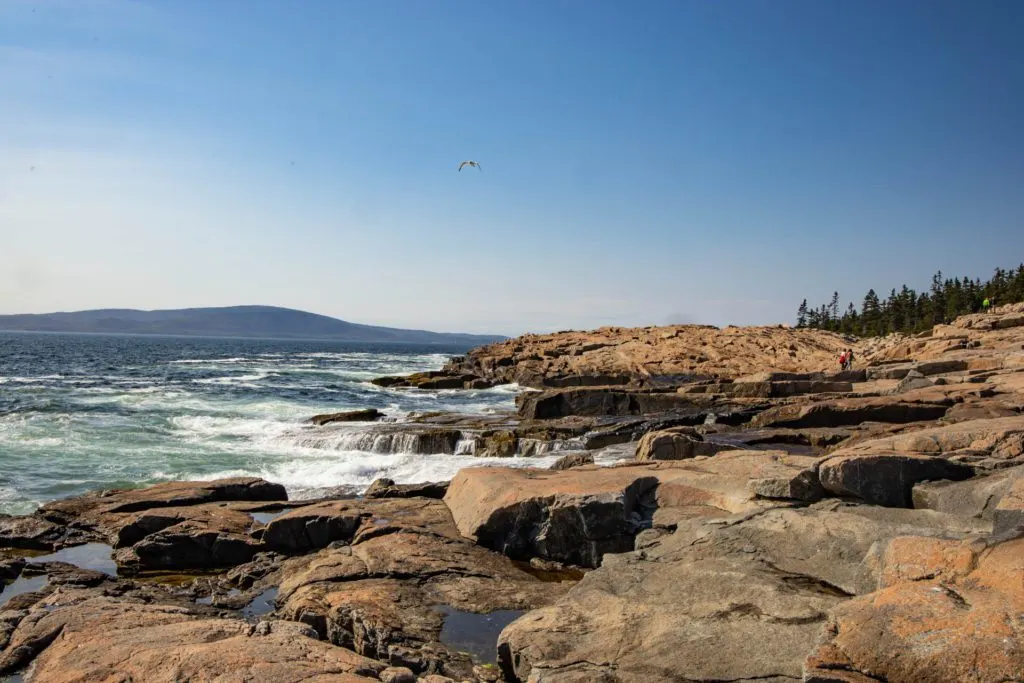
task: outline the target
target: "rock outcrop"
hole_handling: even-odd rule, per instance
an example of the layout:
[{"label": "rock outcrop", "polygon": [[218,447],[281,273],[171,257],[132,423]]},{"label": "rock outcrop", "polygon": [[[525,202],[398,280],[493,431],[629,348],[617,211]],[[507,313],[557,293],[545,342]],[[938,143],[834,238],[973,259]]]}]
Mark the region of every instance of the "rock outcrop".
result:
[{"label": "rock outcrop", "polygon": [[310,418],[309,422],[315,425],[320,426],[327,424],[342,422],[374,422],[384,417],[384,413],[374,408],[323,414],[316,415]]},{"label": "rock outcrop", "polygon": [[350,683],[379,680],[376,675],[386,667],[380,663],[319,641],[307,626],[293,622],[277,621],[264,622],[255,626],[239,619],[201,617],[185,606],[153,604],[107,596],[93,590],[73,590],[47,600],[21,620],[0,659],[0,673],[13,671],[31,662],[33,666],[31,680],[37,683],[110,680],[132,680],[160,682],[230,680],[272,683],[318,679]]},{"label": "rock outcrop", "polygon": [[[448,483],[375,482],[361,498],[342,490],[318,500],[288,501],[282,486],[257,479],[165,483],[148,489],[107,491],[47,504],[30,516],[0,518],[0,675],[23,671],[31,681],[194,680],[534,683],[733,681],[837,683],[1022,680],[1024,586],[1024,307],[964,318],[924,335],[858,342],[811,330],[678,327],[530,336],[480,349],[436,372],[377,382],[386,387],[458,390],[514,381],[541,389],[520,396],[518,413],[468,416],[433,412],[369,425],[378,413],[324,414],[300,430],[308,447],[404,454],[506,457],[567,454],[550,469],[493,466],[464,468]],[[853,347],[861,367],[831,375],[839,348]]]},{"label": "rock outcrop", "polygon": [[637,328],[603,328],[590,332],[564,332],[542,335],[527,335],[508,341],[481,347],[449,363],[443,371],[451,376],[476,375],[498,383],[516,382],[524,386],[543,388],[642,384],[653,385],[664,380],[675,383],[699,377],[738,377],[770,370],[797,373],[832,371],[841,350],[858,345],[852,340],[827,332],[776,327],[720,328],[685,326]]},{"label": "rock outcrop", "polygon": [[772,505],[768,499],[809,501],[824,495],[815,473],[815,459],[778,453],[738,451],[684,461],[633,465],[605,468],[587,466],[559,472],[525,469],[469,468],[458,472],[444,498],[461,533],[483,545],[520,560],[535,557],[588,567],[598,567],[604,554],[629,551],[638,532],[657,524],[672,524],[675,518],[721,516],[734,512],[748,512]]},{"label": "rock outcrop", "polygon": [[804,680],[825,683],[884,680],[893,683],[938,683],[948,681],[992,682],[1020,680],[1024,665],[1024,626],[1019,618],[1024,609],[1024,538],[988,546],[984,542],[912,537],[892,538],[882,554],[878,590],[833,607],[820,645],[806,659]]},{"label": "rock outcrop", "polygon": [[674,534],[657,536],[634,553],[612,556],[551,606],[535,610],[505,628],[500,639],[501,664],[510,680],[540,680],[550,683],[605,681],[620,683],[681,680],[792,681],[801,679],[803,659],[813,649],[831,614],[861,590],[874,590],[875,577],[863,564],[878,540],[913,532],[962,537],[979,527],[934,513],[827,504],[801,509],[773,509],[760,514],[723,520],[694,518],[681,525]]}]

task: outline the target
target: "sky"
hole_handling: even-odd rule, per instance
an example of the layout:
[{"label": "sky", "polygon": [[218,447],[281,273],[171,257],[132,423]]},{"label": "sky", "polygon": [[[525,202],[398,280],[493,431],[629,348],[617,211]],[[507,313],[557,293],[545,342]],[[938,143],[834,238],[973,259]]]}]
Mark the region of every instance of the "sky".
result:
[{"label": "sky", "polygon": [[[254,304],[293,307],[361,323],[449,331],[511,334],[603,326],[693,322],[720,325],[792,322],[801,299],[825,304],[834,292],[859,303],[868,288],[927,287],[934,271],[983,278],[1024,258],[1024,2],[920,0],[644,0],[521,0],[501,3],[472,0],[0,0],[0,314],[116,307],[149,309]],[[483,169],[455,170],[464,159],[476,159]]]}]

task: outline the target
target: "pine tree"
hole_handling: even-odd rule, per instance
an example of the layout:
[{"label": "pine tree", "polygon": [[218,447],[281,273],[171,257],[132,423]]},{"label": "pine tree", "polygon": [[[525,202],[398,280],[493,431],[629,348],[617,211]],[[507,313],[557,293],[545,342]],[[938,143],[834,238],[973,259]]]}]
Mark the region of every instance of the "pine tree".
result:
[{"label": "pine tree", "polygon": [[880,303],[877,295],[873,289],[870,289],[864,299],[862,307],[862,318],[861,335],[872,336],[880,334],[880,312]]},{"label": "pine tree", "polygon": [[825,329],[866,336],[887,334],[893,332],[911,333],[929,330],[933,325],[948,322],[959,316],[980,310],[983,299],[987,297],[996,305],[1024,301],[1024,262],[1016,268],[1008,270],[996,268],[991,279],[985,282],[967,277],[943,278],[941,270],[934,275],[929,291],[920,293],[904,284],[899,290],[893,289],[883,302],[872,288],[864,298],[860,313],[852,304],[840,315],[838,292],[834,292],[829,304],[814,308],[809,307],[805,298],[798,309],[798,326]]}]

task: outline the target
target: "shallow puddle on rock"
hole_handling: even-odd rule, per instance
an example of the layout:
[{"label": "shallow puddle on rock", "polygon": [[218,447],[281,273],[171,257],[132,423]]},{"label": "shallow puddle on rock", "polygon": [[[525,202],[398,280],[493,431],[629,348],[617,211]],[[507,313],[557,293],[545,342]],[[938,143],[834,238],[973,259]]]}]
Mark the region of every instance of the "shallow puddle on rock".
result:
[{"label": "shallow puddle on rock", "polygon": [[[82,568],[101,572],[116,577],[117,569],[112,557],[112,548],[108,544],[92,543],[68,548],[49,554],[25,556],[28,563],[41,564],[51,562],[64,562]],[[21,576],[4,587],[0,595],[0,607],[16,596],[40,590],[46,586],[48,579],[46,575],[26,576],[24,570]]]},{"label": "shallow puddle on rock", "polygon": [[20,577],[11,583],[5,586],[0,594],[0,610],[2,610],[4,605],[13,598],[20,595],[37,591],[43,589],[46,585],[49,579],[44,575],[30,577]]},{"label": "shallow puddle on rock", "polygon": [[262,512],[253,512],[249,513],[255,522],[265,525],[295,508],[282,508],[284,509]]},{"label": "shallow puddle on rock", "polygon": [[67,548],[50,554],[30,558],[29,562],[38,564],[48,562],[65,562],[81,568],[97,571],[113,576],[117,576],[117,568],[112,556],[113,549],[109,545],[98,543],[91,543]]},{"label": "shallow puddle on rock", "polygon": [[273,587],[266,590],[255,598],[241,610],[244,618],[256,618],[264,616],[274,611],[276,608],[275,602],[278,594],[278,587]]},{"label": "shallow puddle on rock", "polygon": [[452,650],[467,653],[478,663],[497,663],[497,642],[501,631],[510,623],[526,612],[519,610],[500,610],[485,614],[476,614],[455,609],[449,606],[440,606],[436,608],[445,615],[443,628],[440,637],[441,642]]}]

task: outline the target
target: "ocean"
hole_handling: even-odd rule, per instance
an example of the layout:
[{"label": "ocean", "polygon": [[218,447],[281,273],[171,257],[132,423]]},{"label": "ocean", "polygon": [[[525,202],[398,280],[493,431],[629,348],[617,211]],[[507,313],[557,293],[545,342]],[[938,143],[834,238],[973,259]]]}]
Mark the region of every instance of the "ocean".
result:
[{"label": "ocean", "polygon": [[436,411],[487,414],[514,409],[515,385],[483,390],[415,391],[377,388],[368,381],[377,376],[439,369],[449,356],[465,352],[465,348],[393,344],[84,335],[0,333],[0,513],[24,515],[45,502],[98,489],[182,480],[254,475],[285,485],[291,498],[309,498],[340,489],[358,493],[381,475],[402,483],[449,479],[462,466],[513,462],[455,455],[382,452],[355,427],[315,428],[306,422],[313,414],[376,407],[399,421],[411,412]]}]

